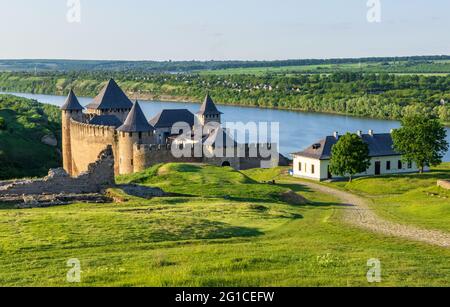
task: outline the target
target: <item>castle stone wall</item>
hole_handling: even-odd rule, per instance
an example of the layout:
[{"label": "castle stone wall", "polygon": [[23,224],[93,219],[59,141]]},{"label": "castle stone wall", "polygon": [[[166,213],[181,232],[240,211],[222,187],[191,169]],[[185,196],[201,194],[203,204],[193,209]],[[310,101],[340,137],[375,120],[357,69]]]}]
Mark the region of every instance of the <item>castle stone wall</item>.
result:
[{"label": "castle stone wall", "polygon": [[[96,161],[99,154],[103,151],[106,146],[111,146],[114,156],[118,157],[117,135],[115,129],[112,127],[91,125],[71,120],[70,125],[71,148],[72,164],[70,175],[75,177],[88,170],[90,164]],[[116,160],[114,168],[116,174],[118,174],[118,164]]]},{"label": "castle stone wall", "polygon": [[438,186],[448,190],[450,190],[450,181],[448,180],[439,180],[437,184],[438,184]]},{"label": "castle stone wall", "polygon": [[170,163],[174,162],[181,163],[202,163],[204,159],[200,158],[189,157],[185,158],[175,158],[172,154],[171,149],[171,145],[139,145],[135,144],[133,152],[134,166],[134,172],[139,172],[157,164],[164,163]]}]

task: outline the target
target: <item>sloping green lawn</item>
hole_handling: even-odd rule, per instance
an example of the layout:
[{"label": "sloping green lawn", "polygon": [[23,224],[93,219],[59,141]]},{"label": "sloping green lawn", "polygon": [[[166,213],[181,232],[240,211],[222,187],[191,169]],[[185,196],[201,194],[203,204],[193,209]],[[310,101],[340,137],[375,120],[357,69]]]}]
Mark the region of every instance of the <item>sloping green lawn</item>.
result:
[{"label": "sloping green lawn", "polygon": [[360,194],[370,199],[373,203],[372,208],[381,216],[401,223],[412,224],[427,228],[444,230],[450,232],[450,191],[437,187],[437,180],[442,179],[450,180],[450,163],[445,163],[440,166],[432,169],[430,173],[363,178],[355,180],[351,183],[344,182],[334,183],[331,185]]},{"label": "sloping green lawn", "polygon": [[[382,286],[447,286],[449,278],[450,250],[370,233],[341,224],[339,217],[343,209],[333,198],[296,186],[296,191],[311,201],[306,206],[294,206],[279,201],[276,194],[291,187],[259,184],[248,176],[230,169],[198,165],[173,164],[157,167],[151,171],[126,178],[120,178],[121,182],[139,181],[160,186],[185,195],[148,200],[132,197],[127,202],[114,204],[80,204],[42,209],[18,210],[0,206],[0,285],[27,286],[371,286],[366,279],[368,259],[377,258],[382,262]],[[74,258],[80,259],[82,283],[77,284],[66,283],[67,261]],[[203,186],[207,187],[214,197],[204,197]],[[270,176],[259,173],[262,177]]]},{"label": "sloping green lawn", "polygon": [[206,165],[169,163],[165,165],[158,165],[142,173],[135,174],[130,176],[121,176],[118,180],[119,183],[128,183],[132,182],[161,188],[165,191],[171,193],[175,193],[193,196],[210,197],[223,197],[228,199],[241,200],[270,200],[279,199],[280,195],[287,190],[277,186],[263,185],[259,183],[242,173],[234,171],[232,168],[222,168]]}]

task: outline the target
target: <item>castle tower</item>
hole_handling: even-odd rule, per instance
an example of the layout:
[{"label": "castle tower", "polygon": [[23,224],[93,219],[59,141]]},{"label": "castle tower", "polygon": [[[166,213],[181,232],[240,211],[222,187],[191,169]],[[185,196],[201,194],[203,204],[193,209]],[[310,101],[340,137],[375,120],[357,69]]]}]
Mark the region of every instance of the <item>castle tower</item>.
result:
[{"label": "castle tower", "polygon": [[121,122],[124,122],[128,114],[133,106],[133,104],[122,90],[113,79],[110,79],[100,93],[90,104],[86,106],[87,114],[90,114],[91,116],[98,115],[113,115],[117,117]]},{"label": "castle tower", "polygon": [[119,155],[119,173],[121,175],[134,173],[134,144],[150,144],[154,143],[154,127],[149,124],[137,100],[128,115],[123,125],[117,129],[118,133]]},{"label": "castle tower", "polygon": [[83,112],[83,108],[80,104],[73,90],[71,90],[64,104],[61,108],[62,112],[62,142],[63,162],[63,166],[65,170],[69,175],[73,175],[72,168],[72,157],[71,138],[70,123],[71,119],[82,122]]},{"label": "castle tower", "polygon": [[203,126],[211,122],[213,122],[221,124],[221,117],[222,113],[218,110],[214,102],[209,94],[207,94],[199,112],[197,114],[200,124]]}]

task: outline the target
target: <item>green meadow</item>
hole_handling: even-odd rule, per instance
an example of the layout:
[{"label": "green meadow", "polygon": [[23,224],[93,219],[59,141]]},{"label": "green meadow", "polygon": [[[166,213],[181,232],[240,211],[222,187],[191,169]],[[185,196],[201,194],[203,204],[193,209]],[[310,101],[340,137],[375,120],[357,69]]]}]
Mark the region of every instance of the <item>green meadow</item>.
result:
[{"label": "green meadow", "polygon": [[[107,204],[80,204],[40,209],[18,210],[5,205],[0,206],[0,285],[6,286],[272,286],[447,286],[450,279],[450,250],[362,231],[342,223],[340,217],[344,209],[333,197],[317,193],[299,185],[280,182],[275,186],[260,182],[283,177],[283,169],[237,172],[231,169],[200,165],[170,164],[156,166],[143,173],[117,178],[120,183],[134,183],[165,188],[172,196],[148,200],[126,195],[119,187],[108,191],[122,202]],[[368,259],[377,258],[382,262],[382,283],[369,285],[366,277]],[[79,259],[81,266],[81,284],[66,283],[67,261],[74,258]],[[280,194],[292,189],[309,200],[308,204],[298,206],[281,201]]]},{"label": "green meadow", "polygon": [[214,70],[202,70],[198,72],[202,75],[220,75],[224,76],[229,75],[255,75],[278,74],[329,74],[341,72],[383,73],[402,74],[407,75],[411,74],[428,75],[447,75],[450,71],[450,61],[446,60],[438,60],[427,62],[402,61],[396,62],[369,62],[353,63],[331,64],[305,65],[290,66],[256,67],[229,68]]},{"label": "green meadow", "polygon": [[332,185],[366,197],[370,202],[372,208],[382,217],[404,224],[411,224],[426,228],[434,229],[438,229],[450,232],[450,191],[437,187],[437,179],[444,179],[450,180],[450,163],[446,163],[434,168],[429,173],[421,174],[399,175],[377,177],[375,178],[362,178],[355,180],[351,183],[339,182]]}]

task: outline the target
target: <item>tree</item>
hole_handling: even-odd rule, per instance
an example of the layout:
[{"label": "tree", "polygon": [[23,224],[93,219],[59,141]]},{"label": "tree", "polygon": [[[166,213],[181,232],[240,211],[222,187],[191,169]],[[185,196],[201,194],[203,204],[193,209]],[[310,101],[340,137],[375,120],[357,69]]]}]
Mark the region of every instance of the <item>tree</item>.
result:
[{"label": "tree", "polygon": [[330,163],[330,169],[331,173],[341,176],[349,176],[351,182],[354,175],[364,172],[369,168],[371,164],[369,154],[369,146],[359,136],[355,134],[348,133],[341,137],[332,149],[332,157]]},{"label": "tree", "polygon": [[438,112],[440,119],[444,122],[449,122],[450,120],[450,107],[447,105],[442,105],[438,108]]},{"label": "tree", "polygon": [[6,120],[5,122],[4,118],[0,117],[0,130],[5,130],[7,129]]},{"label": "tree", "polygon": [[395,149],[402,154],[405,161],[411,162],[415,162],[420,169],[420,172],[423,173],[426,166],[435,166],[440,164],[444,155],[448,151],[449,145],[446,139],[446,131],[444,126],[436,119],[430,118],[423,115],[415,115],[406,117],[402,121],[402,128],[393,131],[392,135]]}]

